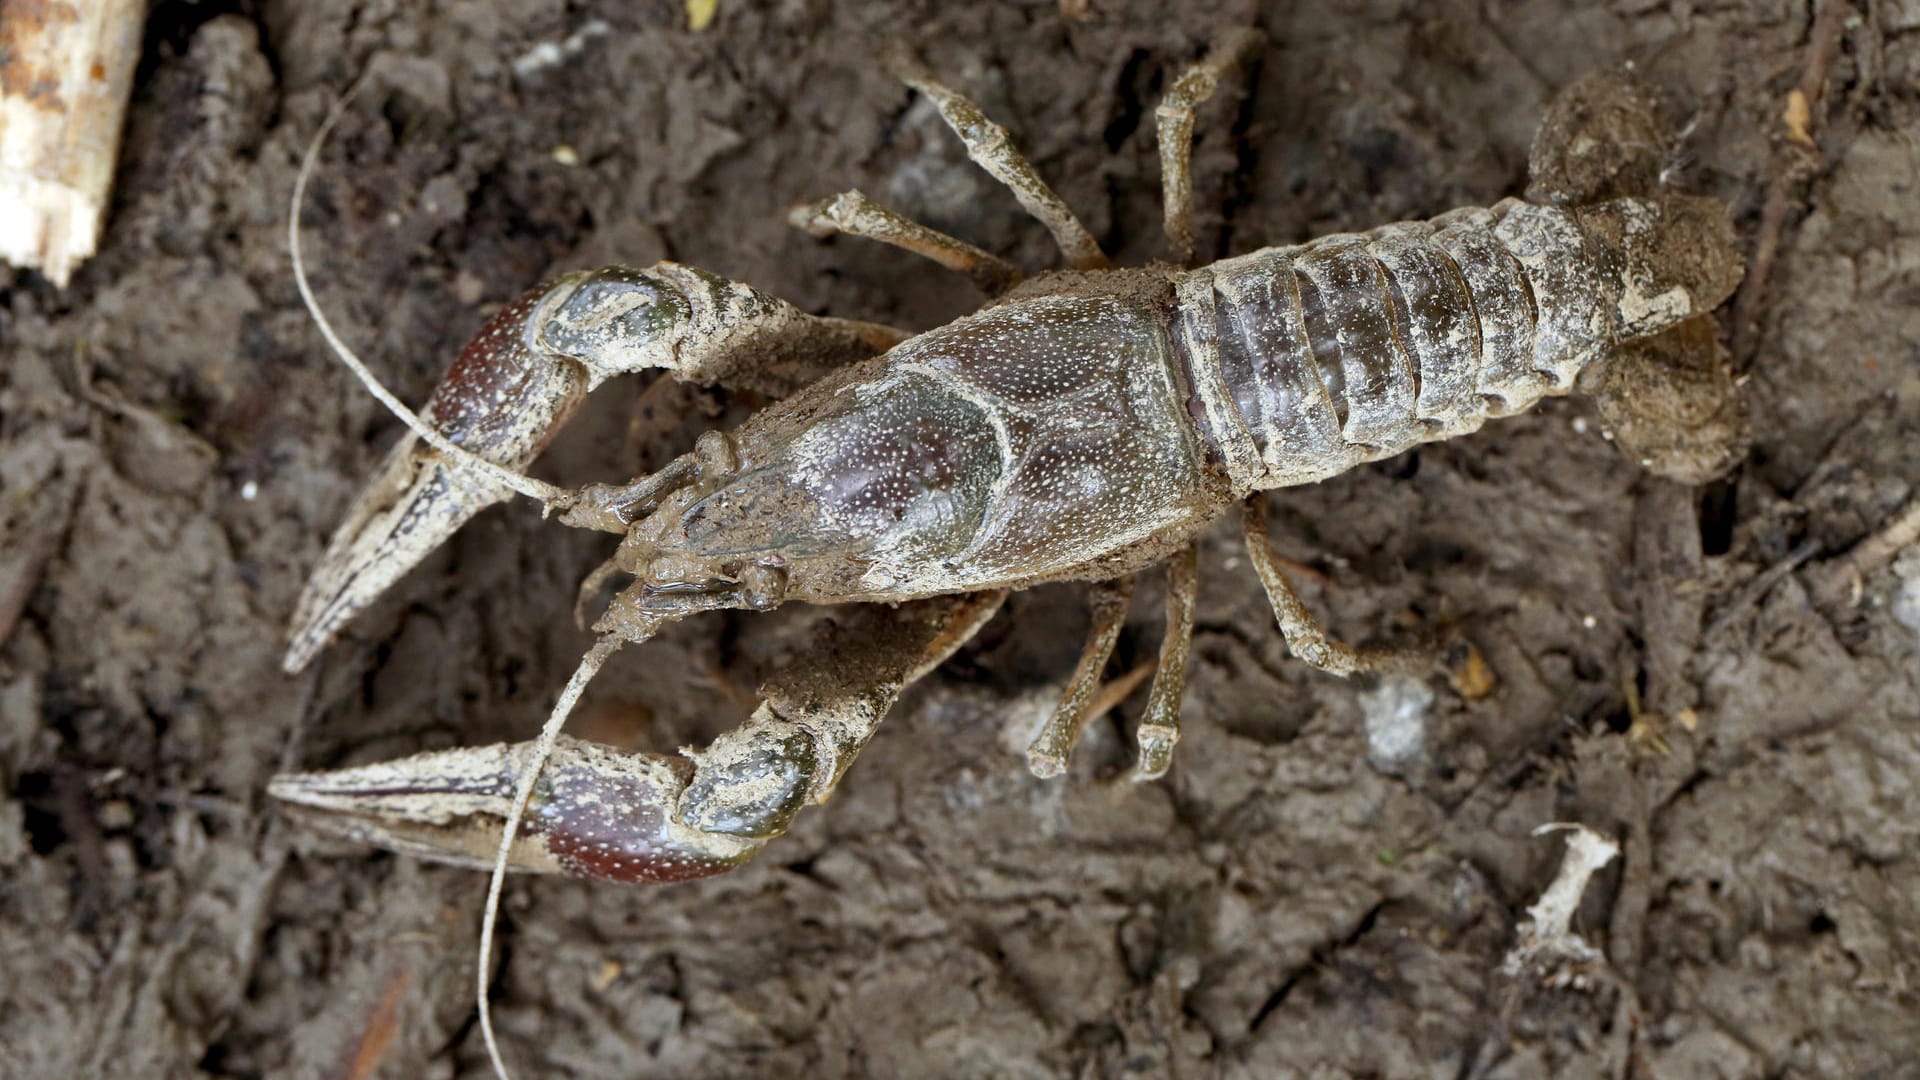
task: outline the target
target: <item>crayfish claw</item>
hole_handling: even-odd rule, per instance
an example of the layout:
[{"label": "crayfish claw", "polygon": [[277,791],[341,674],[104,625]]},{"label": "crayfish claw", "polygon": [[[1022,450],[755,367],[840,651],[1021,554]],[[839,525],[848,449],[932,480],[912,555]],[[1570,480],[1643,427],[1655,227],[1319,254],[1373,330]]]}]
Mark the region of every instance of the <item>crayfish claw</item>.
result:
[{"label": "crayfish claw", "polygon": [[303,669],[341,628],[481,510],[510,496],[476,476],[457,472],[411,435],[396,446],[360,493],[309,580],[297,606],[283,667],[291,674]]},{"label": "crayfish claw", "polygon": [[[411,434],[395,446],[358,495],[307,584],[297,607],[284,668],[290,672],[301,671],[341,628],[480,511],[513,495],[471,463],[463,467]],[[422,419],[462,449],[512,471],[522,470],[565,424],[588,391],[588,373],[577,363],[535,347],[529,325],[551,288],[534,289],[499,312],[463,350],[421,413]]]},{"label": "crayfish claw", "polygon": [[[533,791],[507,863],[511,869],[625,883],[664,883],[710,876],[739,866],[760,849],[760,841],[699,830],[676,821],[675,808],[695,769],[685,758],[625,752],[561,736]],[[496,855],[509,805],[533,743],[423,753],[406,759],[326,772],[281,775],[270,783],[269,794],[292,805],[295,815],[323,830],[402,853],[474,868],[490,868]]]}]

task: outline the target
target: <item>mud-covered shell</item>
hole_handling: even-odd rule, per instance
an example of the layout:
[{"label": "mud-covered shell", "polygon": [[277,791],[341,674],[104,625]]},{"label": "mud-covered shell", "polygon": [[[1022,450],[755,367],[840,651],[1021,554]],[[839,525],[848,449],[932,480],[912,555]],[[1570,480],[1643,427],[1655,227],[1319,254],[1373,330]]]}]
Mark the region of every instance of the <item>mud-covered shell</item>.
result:
[{"label": "mud-covered shell", "polygon": [[1206,517],[1215,500],[1202,446],[1185,413],[1185,394],[1174,376],[1164,317],[1153,305],[1112,297],[1042,296],[1001,305],[910,340],[879,361],[822,382],[736,431],[742,471],[682,511],[662,544],[672,550],[712,558],[779,555],[791,569],[796,598],[844,600],[925,596],[1072,576]]}]

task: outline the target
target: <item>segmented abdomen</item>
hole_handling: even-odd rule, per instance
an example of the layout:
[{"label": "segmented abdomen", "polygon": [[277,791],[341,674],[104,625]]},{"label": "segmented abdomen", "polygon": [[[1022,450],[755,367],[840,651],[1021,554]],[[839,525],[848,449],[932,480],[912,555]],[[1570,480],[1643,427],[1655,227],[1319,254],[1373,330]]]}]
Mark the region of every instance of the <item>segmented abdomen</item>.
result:
[{"label": "segmented abdomen", "polygon": [[1580,370],[1605,352],[1612,337],[1617,284],[1609,282],[1577,219],[1569,211],[1510,200],[1493,208],[1457,210],[1427,222],[1398,223],[1363,234],[1331,236],[1297,247],[1272,248],[1213,264],[1179,278],[1175,347],[1192,382],[1191,410],[1238,486],[1260,489],[1317,481],[1420,442],[1457,436],[1571,387]]}]

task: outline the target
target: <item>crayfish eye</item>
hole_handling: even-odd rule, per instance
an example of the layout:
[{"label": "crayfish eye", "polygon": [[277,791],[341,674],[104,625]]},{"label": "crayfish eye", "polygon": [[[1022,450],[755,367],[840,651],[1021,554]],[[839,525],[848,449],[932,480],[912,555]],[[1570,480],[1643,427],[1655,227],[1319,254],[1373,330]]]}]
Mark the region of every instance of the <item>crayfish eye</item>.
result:
[{"label": "crayfish eye", "polygon": [[759,611],[769,610],[779,604],[784,596],[787,584],[787,573],[782,567],[761,563],[744,566],[737,575],[740,595],[748,609]]},{"label": "crayfish eye", "polygon": [[590,364],[599,359],[612,360],[623,350],[641,349],[686,325],[692,310],[680,291],[669,282],[648,272],[615,266],[584,273],[544,315],[538,329],[540,344],[553,352],[577,358]]}]

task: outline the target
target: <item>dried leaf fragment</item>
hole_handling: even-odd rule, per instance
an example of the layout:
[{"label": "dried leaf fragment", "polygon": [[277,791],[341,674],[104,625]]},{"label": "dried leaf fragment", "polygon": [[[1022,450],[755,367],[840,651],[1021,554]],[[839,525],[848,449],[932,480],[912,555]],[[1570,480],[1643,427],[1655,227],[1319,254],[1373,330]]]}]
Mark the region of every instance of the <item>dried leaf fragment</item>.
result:
[{"label": "dried leaf fragment", "polygon": [[1464,700],[1473,701],[1481,700],[1492,694],[1498,685],[1498,680],[1483,654],[1469,642],[1448,652],[1447,659],[1447,673],[1450,684]]},{"label": "dried leaf fragment", "polygon": [[1796,88],[1789,93],[1782,119],[1786,126],[1789,139],[1797,144],[1810,150],[1818,149],[1809,131],[1812,117],[1807,95],[1800,89]]}]

